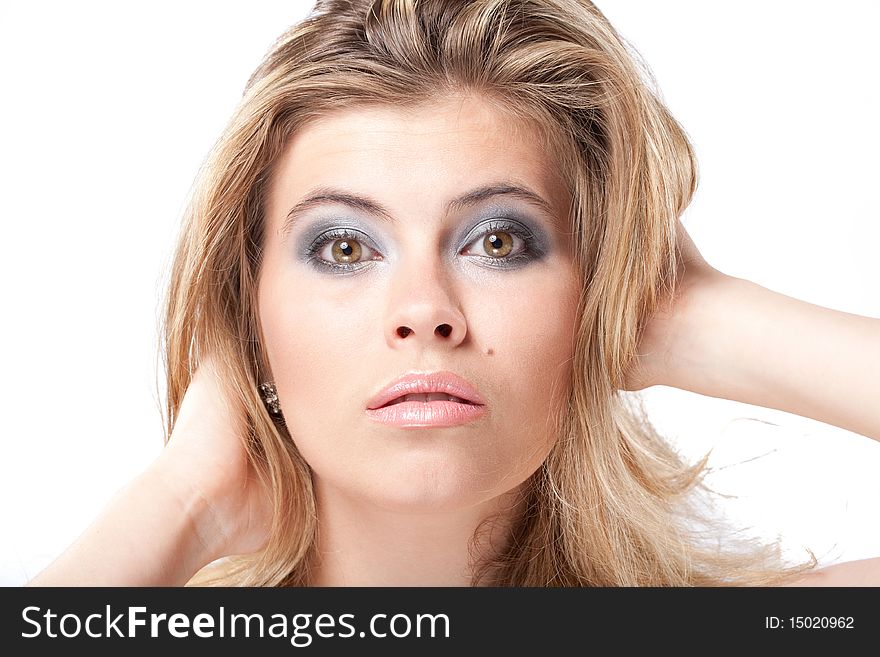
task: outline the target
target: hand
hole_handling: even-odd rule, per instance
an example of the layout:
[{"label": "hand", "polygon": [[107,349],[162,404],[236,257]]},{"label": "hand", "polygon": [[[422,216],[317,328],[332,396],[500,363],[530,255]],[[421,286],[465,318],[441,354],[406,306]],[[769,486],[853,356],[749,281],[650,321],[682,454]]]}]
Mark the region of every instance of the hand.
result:
[{"label": "hand", "polygon": [[247,554],[263,549],[268,538],[272,515],[272,502],[269,492],[260,480],[245,448],[246,428],[243,411],[239,409],[229,388],[221,379],[213,360],[208,358],[201,364],[186,391],[169,443],[159,459],[163,463],[164,473],[172,478],[174,486],[183,484],[189,488],[181,493],[183,499],[195,494],[204,504],[194,505],[205,510],[192,519],[193,526],[203,544],[217,557],[233,554]]},{"label": "hand", "polygon": [[700,315],[705,308],[703,302],[709,299],[725,281],[731,278],[710,266],[703,257],[679,220],[676,229],[676,238],[678,261],[678,282],[674,290],[663,299],[643,330],[637,350],[637,355],[627,372],[624,386],[624,390],[635,391],[655,385],[668,385],[681,388],[680,380],[693,380],[694,371],[683,371],[699,367],[702,359],[695,358],[702,346],[698,347],[701,338],[705,337],[699,329],[702,319]]}]

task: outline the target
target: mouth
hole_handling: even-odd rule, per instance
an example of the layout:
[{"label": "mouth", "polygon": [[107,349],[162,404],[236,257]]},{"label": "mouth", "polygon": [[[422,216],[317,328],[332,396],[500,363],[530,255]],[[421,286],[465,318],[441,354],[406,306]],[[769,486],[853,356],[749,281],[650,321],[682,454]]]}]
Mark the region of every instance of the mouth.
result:
[{"label": "mouth", "polygon": [[384,425],[401,428],[431,428],[450,427],[469,424],[487,416],[488,412],[485,400],[479,391],[465,379],[451,372],[411,373],[398,378],[369,401],[365,412],[370,419]]},{"label": "mouth", "polygon": [[441,371],[437,372],[419,373],[414,372],[399,377],[375,395],[367,404],[367,410],[375,410],[405,403],[417,403],[430,405],[440,402],[466,406],[485,406],[485,400],[477,389],[464,378],[451,372]]},{"label": "mouth", "polygon": [[468,400],[449,394],[438,392],[432,393],[416,393],[403,395],[392,400],[380,407],[383,408],[398,404],[405,402],[416,402],[427,403],[440,401],[445,402],[451,402],[475,406],[480,405]]}]

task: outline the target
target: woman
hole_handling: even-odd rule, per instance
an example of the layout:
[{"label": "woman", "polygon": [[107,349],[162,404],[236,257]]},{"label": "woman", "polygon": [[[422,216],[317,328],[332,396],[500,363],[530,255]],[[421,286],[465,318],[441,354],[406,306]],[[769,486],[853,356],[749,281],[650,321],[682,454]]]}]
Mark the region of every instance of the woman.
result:
[{"label": "woman", "polygon": [[[694,155],[680,127],[641,78],[619,38],[598,10],[587,2],[425,1],[321,2],[311,17],[282,36],[249,81],[243,102],[205,168],[178,247],[166,314],[169,445],[153,466],[116,497],[102,517],[33,584],[183,584],[210,563],[195,581],[262,585],[445,584],[555,585],[848,584],[880,581],[876,559],[805,573],[814,564],[786,567],[772,548],[715,541],[699,502],[701,466],[687,466],[618,393],[660,384],[793,412],[879,439],[878,384],[869,374],[880,357],[878,321],[810,306],[721,273],[704,262],[678,221],[696,186]],[[847,386],[822,386],[832,376]]]}]

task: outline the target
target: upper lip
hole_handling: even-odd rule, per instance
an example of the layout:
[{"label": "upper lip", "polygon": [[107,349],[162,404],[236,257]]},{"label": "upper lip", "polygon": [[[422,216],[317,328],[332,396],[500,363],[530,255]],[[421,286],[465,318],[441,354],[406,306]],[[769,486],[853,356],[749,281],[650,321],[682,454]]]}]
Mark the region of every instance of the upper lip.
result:
[{"label": "upper lip", "polygon": [[379,408],[399,397],[410,394],[429,393],[443,393],[461,398],[476,405],[484,405],[485,401],[475,387],[465,379],[451,372],[445,371],[424,373],[410,373],[400,376],[384,388],[369,401],[367,408],[371,410]]}]

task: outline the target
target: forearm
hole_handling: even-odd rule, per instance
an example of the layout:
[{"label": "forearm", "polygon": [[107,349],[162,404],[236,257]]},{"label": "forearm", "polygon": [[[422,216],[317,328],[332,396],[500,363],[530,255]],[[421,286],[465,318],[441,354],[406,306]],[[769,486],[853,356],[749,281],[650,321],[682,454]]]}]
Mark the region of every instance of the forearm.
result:
[{"label": "forearm", "polygon": [[206,503],[198,493],[188,488],[178,490],[163,455],[145,471],[117,493],[100,515],[63,554],[29,582],[27,586],[176,586],[185,584],[195,572],[218,556],[214,554],[200,524],[207,514]]},{"label": "forearm", "polygon": [[677,350],[682,355],[673,385],[702,394],[776,409],[811,418],[880,440],[880,320],[833,310],[795,299],[742,279],[723,277],[715,287],[693,301],[689,334],[684,336]]}]

